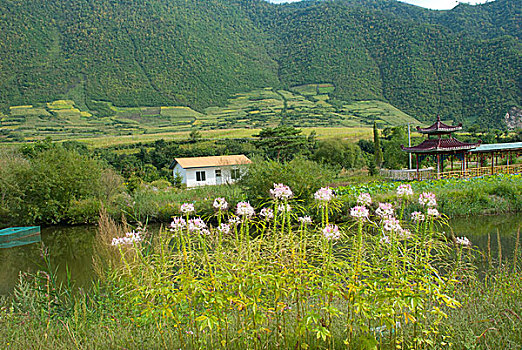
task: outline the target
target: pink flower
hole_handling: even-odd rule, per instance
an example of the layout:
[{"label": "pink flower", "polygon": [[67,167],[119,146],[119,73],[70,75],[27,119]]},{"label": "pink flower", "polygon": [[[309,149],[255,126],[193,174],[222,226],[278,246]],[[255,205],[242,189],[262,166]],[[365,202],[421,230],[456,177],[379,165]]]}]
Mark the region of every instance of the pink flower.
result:
[{"label": "pink flower", "polygon": [[314,199],[321,202],[327,202],[331,201],[334,197],[334,194],[332,189],[328,187],[323,187],[316,191],[314,195]]},{"label": "pink flower", "polygon": [[376,211],[375,213],[379,216],[384,218],[385,217],[389,217],[393,216],[394,212],[393,213],[393,208],[391,203],[379,203],[379,207]]},{"label": "pink flower", "polygon": [[252,217],[255,213],[254,208],[247,202],[239,202],[237,205],[236,210],[236,214],[240,216],[243,216],[248,218]]},{"label": "pink flower", "polygon": [[207,230],[207,226],[205,222],[200,218],[195,218],[189,220],[187,225],[190,232],[195,232],[206,233],[203,231]]},{"label": "pink flower", "polygon": [[194,204],[190,203],[185,203],[181,205],[180,210],[182,213],[187,215],[191,213],[195,212]]},{"label": "pink flower", "polygon": [[421,222],[425,220],[425,218],[424,214],[418,211],[416,211],[411,213],[411,220],[415,222]]},{"label": "pink flower", "polygon": [[364,206],[356,206],[352,208],[351,207],[350,215],[358,220],[363,220],[368,218],[369,214],[369,213],[368,209]]},{"label": "pink flower", "polygon": [[437,206],[436,197],[434,193],[428,192],[424,192],[420,194],[419,199],[419,204],[429,207],[433,207]]},{"label": "pink flower", "polygon": [[397,187],[397,195],[400,197],[408,197],[413,195],[413,191],[411,185],[409,184],[403,184]]},{"label": "pink flower", "polygon": [[262,208],[259,215],[263,217],[264,217],[265,220],[270,220],[274,218],[274,213],[272,209],[270,208]]},{"label": "pink flower", "polygon": [[293,193],[289,187],[285,185],[281,184],[274,184],[274,189],[270,189],[270,193],[275,199],[279,199],[286,200],[292,197]]},{"label": "pink flower", "polygon": [[170,225],[170,229],[171,231],[183,229],[186,225],[186,221],[181,217],[173,217],[173,220]]},{"label": "pink flower", "polygon": [[357,203],[362,206],[368,206],[373,202],[369,193],[362,193],[358,196],[357,201]]},{"label": "pink flower", "polygon": [[403,228],[401,228],[399,220],[395,219],[397,218],[389,217],[383,221],[383,229],[386,231],[399,231]]},{"label": "pink flower", "polygon": [[326,239],[331,240],[336,240],[340,238],[341,236],[337,225],[328,224],[325,228],[323,228],[322,232]]},{"label": "pink flower", "polygon": [[227,210],[228,206],[228,204],[224,198],[220,197],[214,199],[213,206],[214,208],[220,211],[224,211]]},{"label": "pink flower", "polygon": [[302,217],[298,217],[298,220],[301,224],[308,225],[312,224],[312,220],[310,216],[306,216]]}]

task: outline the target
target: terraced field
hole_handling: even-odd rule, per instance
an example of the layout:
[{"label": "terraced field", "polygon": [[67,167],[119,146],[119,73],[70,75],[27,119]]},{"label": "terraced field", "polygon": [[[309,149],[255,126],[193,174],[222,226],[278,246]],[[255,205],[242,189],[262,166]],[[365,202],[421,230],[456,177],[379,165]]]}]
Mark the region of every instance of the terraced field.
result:
[{"label": "terraced field", "polygon": [[380,101],[372,101],[344,102],[333,99],[330,95],[336,88],[331,84],[323,83],[297,86],[288,90],[278,90],[271,88],[258,89],[232,96],[224,106],[209,107],[202,111],[196,111],[186,106],[117,107],[106,101],[92,101],[89,109],[85,104],[68,99],[30,105],[10,107],[7,113],[0,114],[0,142],[18,142],[31,141],[49,137],[55,140],[88,139],[109,138],[114,140],[123,139],[157,139],[162,136],[185,137],[192,129],[208,130],[250,129],[254,130],[283,124],[303,128],[367,128],[377,122],[381,127],[386,126],[402,125],[407,123],[420,124],[417,120],[387,103]]}]

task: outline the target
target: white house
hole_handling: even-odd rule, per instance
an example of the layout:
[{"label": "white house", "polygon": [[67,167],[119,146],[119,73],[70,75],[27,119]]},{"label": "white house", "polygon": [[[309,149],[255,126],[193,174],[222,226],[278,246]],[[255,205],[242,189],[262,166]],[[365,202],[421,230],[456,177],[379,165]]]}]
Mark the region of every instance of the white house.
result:
[{"label": "white house", "polygon": [[214,156],[202,157],[180,158],[175,158],[170,167],[173,171],[175,177],[177,173],[181,177],[182,183],[187,185],[187,187],[193,187],[205,185],[216,185],[235,182],[243,175],[246,170],[246,166],[252,162],[244,155],[229,155],[227,156]]}]

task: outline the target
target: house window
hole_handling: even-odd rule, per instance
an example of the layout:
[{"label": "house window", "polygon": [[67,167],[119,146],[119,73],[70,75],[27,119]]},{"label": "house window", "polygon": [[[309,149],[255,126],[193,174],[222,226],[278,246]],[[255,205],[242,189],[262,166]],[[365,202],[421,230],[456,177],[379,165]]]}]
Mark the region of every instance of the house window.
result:
[{"label": "house window", "polygon": [[236,168],[235,169],[231,169],[231,178],[232,180],[236,180],[240,178],[241,176],[240,169]]},{"label": "house window", "polygon": [[206,172],[204,171],[196,171],[196,181],[206,181]]},{"label": "house window", "polygon": [[217,169],[216,171],[215,169],[215,177],[218,178],[216,177],[220,177],[222,176],[221,169]]}]

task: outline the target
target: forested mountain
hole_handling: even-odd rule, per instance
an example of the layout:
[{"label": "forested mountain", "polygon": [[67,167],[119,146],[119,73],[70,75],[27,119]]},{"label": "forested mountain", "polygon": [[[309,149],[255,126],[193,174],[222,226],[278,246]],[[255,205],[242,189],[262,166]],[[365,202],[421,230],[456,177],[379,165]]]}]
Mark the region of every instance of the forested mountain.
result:
[{"label": "forested mountain", "polygon": [[96,112],[96,101],[108,101],[121,106],[187,105],[197,109],[225,102],[232,94],[262,87],[288,88],[302,84],[327,82],[335,84],[335,98],[347,101],[373,99],[386,101],[420,119],[432,118],[436,113],[455,120],[472,119],[486,125],[495,125],[510,107],[522,105],[522,87],[521,0],[501,0],[477,6],[461,5],[450,11],[432,11],[391,0],[338,0],[306,1],[283,5],[275,5],[259,0],[0,0],[0,106],[36,103],[61,98],[70,98]]}]

